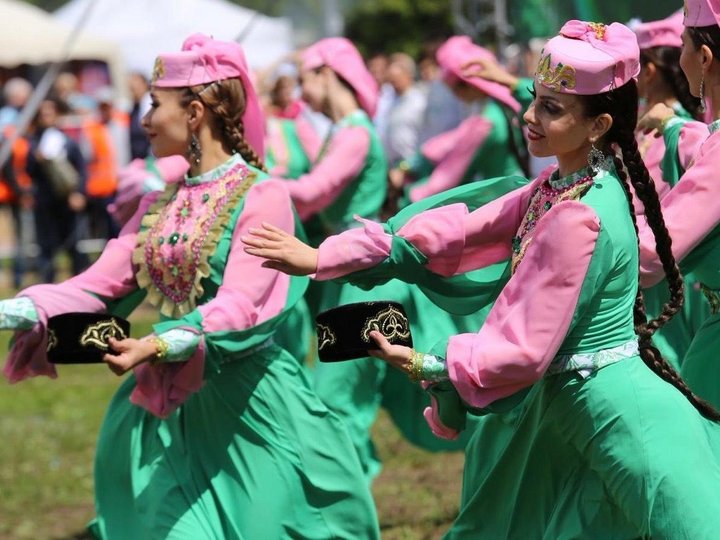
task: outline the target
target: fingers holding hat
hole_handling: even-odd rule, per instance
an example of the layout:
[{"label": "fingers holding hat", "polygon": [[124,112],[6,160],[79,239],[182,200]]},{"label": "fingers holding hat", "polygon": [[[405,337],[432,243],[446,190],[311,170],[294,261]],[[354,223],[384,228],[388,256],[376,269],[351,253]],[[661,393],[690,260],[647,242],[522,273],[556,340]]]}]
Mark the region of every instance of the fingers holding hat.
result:
[{"label": "fingers holding hat", "polygon": [[117,354],[108,353],[103,356],[103,360],[108,366],[112,372],[119,376],[124,374],[136,366],[152,358],[156,351],[155,345],[151,342],[130,338],[119,340],[111,337],[108,342],[112,351]]},{"label": "fingers holding hat", "polygon": [[391,344],[385,336],[380,331],[371,331],[370,336],[380,348],[376,349],[368,350],[369,354],[374,357],[379,358],[389,363],[402,371],[408,372],[408,368],[412,355],[412,349],[402,345],[397,345]]}]

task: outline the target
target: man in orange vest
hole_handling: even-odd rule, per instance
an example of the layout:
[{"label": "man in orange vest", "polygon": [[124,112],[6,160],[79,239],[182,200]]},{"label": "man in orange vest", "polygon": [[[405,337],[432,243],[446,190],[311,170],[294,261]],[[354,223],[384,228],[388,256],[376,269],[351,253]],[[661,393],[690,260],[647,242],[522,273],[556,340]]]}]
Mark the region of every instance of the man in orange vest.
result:
[{"label": "man in orange vest", "polygon": [[[9,207],[12,214],[14,229],[14,240],[15,248],[13,266],[13,286],[18,289],[21,285],[26,266],[25,254],[28,247],[28,236],[32,234],[31,227],[24,226],[27,220],[22,219],[23,213],[31,210],[34,204],[32,193],[32,181],[25,171],[29,146],[28,140],[20,136],[13,144],[10,157],[3,166],[0,176],[0,205]],[[13,137],[15,132],[15,125],[7,125],[0,136],[0,144],[5,140]]]}]

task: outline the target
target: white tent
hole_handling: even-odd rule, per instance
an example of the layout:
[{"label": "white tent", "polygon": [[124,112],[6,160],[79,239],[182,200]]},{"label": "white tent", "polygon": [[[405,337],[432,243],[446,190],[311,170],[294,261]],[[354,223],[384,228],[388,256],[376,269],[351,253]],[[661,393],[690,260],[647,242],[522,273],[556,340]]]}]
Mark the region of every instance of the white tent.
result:
[{"label": "white tent", "polygon": [[241,41],[251,67],[266,67],[293,49],[291,24],[289,19],[268,17],[223,0],[72,0],[53,14],[58,20],[70,26],[75,25],[84,12],[89,2],[96,2],[85,27],[90,32],[99,34],[118,43],[124,52],[126,62],[131,69],[150,74],[157,53],[179,50],[184,39],[192,33],[201,32],[219,39],[236,40],[242,35]]},{"label": "white tent", "polygon": [[[73,28],[59,23],[49,14],[41,9],[26,3],[15,0],[0,0],[0,66],[10,68],[23,64],[35,65],[62,60],[66,45],[72,33]],[[118,46],[110,41],[90,36],[83,32],[75,39],[74,44],[69,51],[69,60],[99,60],[108,63],[113,83],[124,91],[125,83],[122,54]]]}]

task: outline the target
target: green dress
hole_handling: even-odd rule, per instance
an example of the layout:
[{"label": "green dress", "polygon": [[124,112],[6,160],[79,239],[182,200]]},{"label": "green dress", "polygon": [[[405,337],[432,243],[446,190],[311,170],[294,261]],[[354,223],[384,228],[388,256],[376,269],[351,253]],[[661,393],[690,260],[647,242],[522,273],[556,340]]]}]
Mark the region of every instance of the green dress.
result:
[{"label": "green dress", "polygon": [[[424,420],[423,411],[429,402],[427,395],[416,385],[410,383],[407,378],[391,369],[382,361],[372,357],[347,362],[329,363],[318,362],[313,370],[314,387],[321,400],[346,423],[368,480],[372,480],[380,471],[381,465],[370,436],[370,430],[375,421],[380,407],[384,407],[405,438],[429,451],[462,450],[467,439],[467,435],[456,441],[445,441],[434,436]],[[415,322],[412,329],[414,342],[420,347],[428,347],[437,341],[463,330],[476,327],[473,317],[450,315],[433,304],[418,288],[397,280],[391,280],[369,291],[347,283],[331,282],[318,283],[320,294],[319,311],[350,303],[377,300],[390,300],[400,302]],[[370,146],[362,170],[349,186],[318,217],[326,234],[337,233],[360,225],[354,218],[354,214],[369,220],[377,219],[386,194],[387,166],[381,143],[368,116],[360,110],[344,119],[341,126],[361,127],[370,134]]]},{"label": "green dress", "polygon": [[[280,313],[243,328],[226,324],[248,308],[241,297],[228,291],[230,280],[252,280],[263,272],[247,259],[240,266],[242,277],[230,272],[229,260],[240,265],[242,246],[233,231],[250,226],[249,217],[269,219],[267,207],[292,224],[291,204],[284,187],[274,180],[261,181],[262,173],[247,166],[249,172],[240,185],[230,182],[237,167],[205,183],[170,185],[145,212],[139,232],[125,230],[120,241],[135,243],[132,270],[126,252],[106,255],[123,259],[112,267],[125,272],[125,285],[113,291],[100,284],[107,276],[94,276],[92,267],[84,281],[86,289],[113,304],[138,285],[160,309],[161,321],[153,328],[158,335],[179,329],[196,332],[203,339],[189,360],[144,367],[125,379],[112,401],[100,430],[95,466],[96,518],[90,529],[97,538],[138,539],[379,538],[379,530],[372,500],[344,424],[318,400],[298,362],[272,339],[306,289],[306,279],[291,278]],[[177,246],[196,240],[193,232],[158,237],[157,223],[189,223],[199,223],[202,251],[192,295],[179,303],[173,288],[163,294],[169,276],[188,277],[186,261],[178,262],[178,271],[163,274],[163,268],[141,262],[168,243]],[[148,404],[157,403],[162,394],[162,408],[158,415],[148,412]],[[202,227],[207,212],[216,217],[209,231]]]},{"label": "green dress", "polygon": [[[702,417],[680,392],[651,371],[639,357],[633,323],[633,306],[637,289],[638,248],[623,189],[611,165],[588,185],[580,175],[552,182],[542,179],[474,212],[463,234],[469,239],[459,268],[466,271],[486,265],[499,255],[494,241],[505,237],[513,271],[478,334],[455,336],[432,351],[447,360],[448,377],[428,387],[435,400],[434,429],[447,436],[466,427],[469,416],[483,415],[485,419],[475,427],[466,452],[460,513],[445,538],[452,539],[501,538],[714,538],[720,528],[720,425]],[[404,251],[374,268],[346,276],[351,280],[369,280],[420,263],[429,268],[449,255],[443,250],[423,255],[402,236],[410,233],[401,228],[393,230],[392,250]],[[459,282],[460,274],[447,278],[449,294],[463,288],[469,304],[487,301],[488,289],[478,276]],[[534,198],[546,181],[556,191],[543,200]],[[408,207],[417,218],[432,220],[432,210]],[[427,275],[421,278],[440,298],[441,291]],[[476,251],[488,241],[493,254]],[[472,203],[476,192],[466,189],[464,196]],[[415,228],[431,224],[417,220]]]}]

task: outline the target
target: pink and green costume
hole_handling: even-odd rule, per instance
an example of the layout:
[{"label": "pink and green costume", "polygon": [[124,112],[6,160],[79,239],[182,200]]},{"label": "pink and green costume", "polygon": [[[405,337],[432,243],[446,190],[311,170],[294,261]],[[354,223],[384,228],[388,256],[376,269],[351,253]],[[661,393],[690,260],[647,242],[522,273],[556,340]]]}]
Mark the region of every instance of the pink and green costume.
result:
[{"label": "pink and green costume", "polygon": [[[386,225],[370,224],[328,239],[320,247],[317,277],[369,284],[391,276],[415,274],[442,305],[482,305],[495,294],[495,301],[483,325],[473,333],[459,334],[437,344],[423,363],[423,376],[434,403],[425,416],[439,437],[456,437],[470,415],[486,415],[468,443],[460,514],[445,538],[712,538],[720,525],[720,425],[703,418],[681,393],[650,370],[639,357],[633,319],[639,261],[637,240],[628,210],[626,194],[610,159],[592,177],[589,168],[563,178],[549,170],[528,185],[485,204],[478,204],[483,184],[464,186],[409,207]],[[618,23],[607,26],[571,21],[546,45],[536,82],[553,86],[563,80],[570,89],[598,93],[622,85],[637,74],[637,46],[630,31]],[[489,290],[493,268],[505,276],[496,282],[499,292]],[[554,77],[564,72],[572,65],[572,77]]]},{"label": "pink and green costume", "polygon": [[[199,176],[188,178],[143,198],[137,212],[89,270],[61,284],[31,287],[21,293],[21,302],[31,301],[39,320],[28,330],[19,330],[4,372],[12,382],[36,375],[56,376],[46,357],[47,317],[71,311],[127,313],[144,298],[157,308],[161,321],[154,325],[154,334],[168,342],[170,350],[165,362],[139,365],[124,381],[110,404],[100,432],[95,466],[96,518],[90,529],[97,538],[362,538],[379,537],[373,504],[345,427],[316,397],[297,361],[273,341],[276,333],[306,289],[306,279],[291,278],[261,266],[261,261],[245,253],[240,237],[269,219],[291,234],[301,234],[287,190],[282,182],[267,179],[235,154],[226,163]],[[204,84],[247,73],[239,46],[193,35],[180,53],[160,56],[156,68],[155,85]],[[248,129],[248,141],[262,146],[262,138],[252,138]],[[249,103],[246,115],[259,111]]]}]

